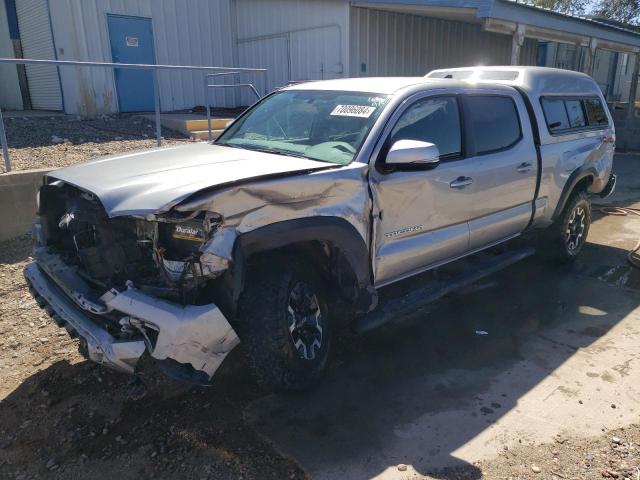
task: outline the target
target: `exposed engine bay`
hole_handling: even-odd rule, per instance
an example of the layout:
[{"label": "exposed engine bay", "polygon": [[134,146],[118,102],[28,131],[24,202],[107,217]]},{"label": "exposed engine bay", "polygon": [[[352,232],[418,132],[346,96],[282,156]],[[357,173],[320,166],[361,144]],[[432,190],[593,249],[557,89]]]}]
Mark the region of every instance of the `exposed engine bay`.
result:
[{"label": "exposed engine bay", "polygon": [[66,264],[78,266],[77,273],[98,290],[121,289],[131,285],[148,294],[183,304],[195,304],[212,301],[203,297],[209,281],[220,275],[224,270],[214,271],[209,263],[203,264],[200,260],[200,249],[217,228],[222,218],[214,214],[197,213],[185,215],[168,215],[155,221],[126,217],[109,218],[95,196],[68,185],[44,185],[40,192],[40,215],[43,235],[49,248],[62,256]]}]

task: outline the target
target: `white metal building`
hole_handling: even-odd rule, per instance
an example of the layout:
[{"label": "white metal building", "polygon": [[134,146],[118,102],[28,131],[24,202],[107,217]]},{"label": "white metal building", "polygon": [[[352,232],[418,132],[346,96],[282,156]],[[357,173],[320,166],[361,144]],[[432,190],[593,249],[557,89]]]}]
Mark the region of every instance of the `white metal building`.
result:
[{"label": "white metal building", "polygon": [[[611,101],[629,101],[640,48],[640,34],[620,26],[563,15],[504,0],[63,0],[0,0],[0,56],[16,56],[16,42],[25,58],[144,63],[229,67],[259,67],[269,69],[265,82],[260,76],[244,77],[265,92],[291,81],[357,76],[422,75],[435,68],[483,64],[540,64],[585,71],[594,75]],[[20,83],[15,67],[0,67],[0,107],[19,108],[27,88],[32,108],[59,110],[86,115],[111,112],[145,110],[144,98],[152,87],[143,76],[122,77],[111,69],[39,66],[26,68],[26,85]],[[203,72],[161,72],[160,79],[162,111],[180,110],[206,104]],[[250,97],[227,89],[211,96],[215,106],[232,106],[249,102]],[[218,81],[231,82],[230,76]]]}]

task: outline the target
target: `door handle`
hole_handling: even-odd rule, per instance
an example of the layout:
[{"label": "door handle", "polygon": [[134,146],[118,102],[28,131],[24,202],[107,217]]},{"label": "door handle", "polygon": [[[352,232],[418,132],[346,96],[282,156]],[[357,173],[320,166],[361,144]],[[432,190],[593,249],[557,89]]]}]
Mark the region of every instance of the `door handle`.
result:
[{"label": "door handle", "polygon": [[450,188],[461,189],[473,183],[473,179],[470,177],[461,176],[456,179],[450,182],[449,184]]},{"label": "door handle", "polygon": [[525,163],[522,163],[516,168],[517,172],[524,173],[525,173],[531,170],[532,168],[532,164],[527,162],[523,162]]}]

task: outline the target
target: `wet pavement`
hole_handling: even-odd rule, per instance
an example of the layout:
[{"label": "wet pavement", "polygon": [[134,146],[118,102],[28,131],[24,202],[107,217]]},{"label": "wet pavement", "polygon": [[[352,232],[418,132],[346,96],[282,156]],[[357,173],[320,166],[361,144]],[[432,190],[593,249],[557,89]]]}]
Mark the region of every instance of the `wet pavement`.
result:
[{"label": "wet pavement", "polygon": [[[550,265],[534,257],[487,278],[464,291],[453,294],[386,327],[346,342],[329,377],[316,391],[294,396],[271,395],[257,399],[246,411],[244,416],[284,454],[296,460],[313,479],[364,478],[404,478],[436,473],[441,468],[466,465],[471,478],[481,475],[472,463],[494,457],[505,447],[551,441],[555,435],[592,435],[637,421],[640,407],[640,274],[626,263],[625,257],[640,235],[640,218],[604,216],[594,205],[594,220],[585,251],[575,265],[565,267]],[[617,193],[606,201],[593,199],[595,205],[640,206],[640,156],[618,155],[614,170],[620,175]],[[407,471],[398,471],[397,464],[407,464]]]}]

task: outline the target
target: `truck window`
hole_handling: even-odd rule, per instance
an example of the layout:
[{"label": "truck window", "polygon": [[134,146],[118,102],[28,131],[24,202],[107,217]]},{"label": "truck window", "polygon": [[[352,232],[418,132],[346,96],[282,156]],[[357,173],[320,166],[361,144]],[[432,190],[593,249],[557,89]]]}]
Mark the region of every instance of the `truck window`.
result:
[{"label": "truck window", "polygon": [[441,157],[450,157],[459,155],[461,151],[461,136],[458,106],[455,97],[442,96],[429,98],[417,101],[404,112],[391,132],[389,146],[400,140],[409,139],[433,143],[438,147]]},{"label": "truck window", "polygon": [[469,126],[468,132],[470,145],[474,147],[475,153],[479,155],[509,148],[521,139],[521,127],[517,109],[512,99],[505,96],[493,96],[471,95],[464,98],[465,111],[465,121]]},{"label": "truck window", "polygon": [[578,128],[585,127],[586,123],[581,100],[577,99],[572,99],[570,100],[565,100],[565,104],[569,118],[569,121],[571,128]]},{"label": "truck window", "polygon": [[559,98],[551,99],[553,98],[542,98],[541,102],[548,127],[551,133],[553,133],[570,128],[569,118],[564,104],[564,100]]},{"label": "truck window", "polygon": [[541,102],[549,131],[553,134],[556,133],[569,133],[574,130],[578,130],[590,127],[608,126],[608,118],[606,114],[602,103],[600,99],[596,97],[579,98],[575,97],[569,98],[541,98]]},{"label": "truck window", "polygon": [[589,126],[608,126],[608,119],[601,101],[599,98],[585,98],[584,101],[584,105],[588,121]]}]

